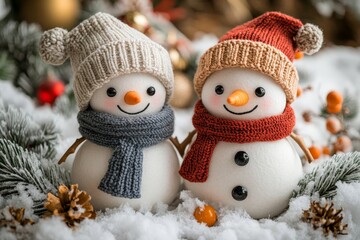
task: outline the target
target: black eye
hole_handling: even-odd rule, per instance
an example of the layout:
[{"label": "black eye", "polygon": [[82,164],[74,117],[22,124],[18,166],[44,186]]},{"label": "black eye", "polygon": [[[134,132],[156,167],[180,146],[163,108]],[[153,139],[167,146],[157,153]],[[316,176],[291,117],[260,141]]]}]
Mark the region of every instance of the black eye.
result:
[{"label": "black eye", "polygon": [[114,97],[117,93],[116,89],[112,87],[111,87],[107,89],[107,95],[110,97]]},{"label": "black eye", "polygon": [[147,89],[147,93],[149,96],[153,96],[154,95],[156,91],[154,87],[150,87]]},{"label": "black eye", "polygon": [[224,91],[224,89],[222,85],[217,85],[215,88],[215,92],[219,95],[221,95]]},{"label": "black eye", "polygon": [[265,89],[261,87],[259,87],[255,89],[255,92],[256,96],[261,97],[263,97],[265,94]]}]

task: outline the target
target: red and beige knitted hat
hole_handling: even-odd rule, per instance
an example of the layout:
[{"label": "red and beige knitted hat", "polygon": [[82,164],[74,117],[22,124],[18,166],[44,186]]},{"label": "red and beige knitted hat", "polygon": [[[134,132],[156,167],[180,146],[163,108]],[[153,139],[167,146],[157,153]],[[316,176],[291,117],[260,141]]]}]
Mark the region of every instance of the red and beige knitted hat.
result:
[{"label": "red and beige knitted hat", "polygon": [[213,72],[228,68],[237,67],[255,70],[270,76],[277,83],[281,86],[286,94],[288,103],[293,102],[296,96],[296,92],[298,83],[298,75],[293,63],[295,52],[300,51],[310,55],[317,52],[321,47],[323,40],[322,32],[317,26],[310,24],[303,25],[301,21],[284,14],[277,12],[268,12],[242,25],[236,27],[224,35],[215,46],[206,51],[200,60],[199,65],[194,80],[195,91],[201,96],[201,90],[206,80]]}]

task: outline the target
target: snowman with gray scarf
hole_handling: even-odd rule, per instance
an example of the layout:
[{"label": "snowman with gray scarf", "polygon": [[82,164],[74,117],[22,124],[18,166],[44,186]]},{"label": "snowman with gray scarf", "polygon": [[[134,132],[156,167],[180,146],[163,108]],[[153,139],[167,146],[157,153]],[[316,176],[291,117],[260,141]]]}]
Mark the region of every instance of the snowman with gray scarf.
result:
[{"label": "snowman with gray scarf", "polygon": [[71,174],[71,182],[79,184],[80,189],[84,190],[92,196],[92,202],[96,210],[121,206],[126,203],[136,209],[145,207],[150,208],[160,202],[168,204],[174,200],[178,193],[180,184],[179,169],[179,160],[173,147],[168,139],[172,135],[174,128],[174,115],[172,109],[167,104],[173,90],[173,77],[172,66],[167,51],[141,33],[133,29],[112,16],[104,13],[98,13],[76,26],[70,33],[60,27],[47,31],[42,35],[40,49],[41,56],[46,62],[56,65],[62,64],[69,56],[74,74],[74,93],[80,110],[78,114],[79,130],[81,135],[87,139],[81,146],[75,157]]}]

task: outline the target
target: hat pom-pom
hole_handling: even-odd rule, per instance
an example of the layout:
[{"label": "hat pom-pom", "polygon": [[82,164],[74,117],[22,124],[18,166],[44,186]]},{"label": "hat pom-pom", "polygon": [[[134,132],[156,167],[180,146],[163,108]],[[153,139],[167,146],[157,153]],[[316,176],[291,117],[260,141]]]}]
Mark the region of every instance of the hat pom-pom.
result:
[{"label": "hat pom-pom", "polygon": [[295,38],[296,43],[299,51],[303,52],[309,55],[311,55],[317,52],[318,52],[322,45],[323,41],[323,34],[319,27],[315,25],[308,23],[304,25],[299,29]]},{"label": "hat pom-pom", "polygon": [[68,57],[68,53],[66,49],[66,36],[68,32],[67,30],[60,28],[54,28],[43,33],[40,40],[40,47],[39,51],[42,58],[44,62],[54,65],[60,65],[65,62],[65,61]]}]

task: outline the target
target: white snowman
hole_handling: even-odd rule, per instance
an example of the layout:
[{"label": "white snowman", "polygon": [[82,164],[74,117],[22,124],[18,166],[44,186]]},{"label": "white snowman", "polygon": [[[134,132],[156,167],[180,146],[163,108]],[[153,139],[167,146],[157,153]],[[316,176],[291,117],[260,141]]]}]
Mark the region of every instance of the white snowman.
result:
[{"label": "white snowman", "polygon": [[180,173],[185,180],[185,187],[190,190],[199,198],[218,207],[225,206],[241,207],[252,217],[257,219],[277,216],[286,209],[292,192],[303,174],[301,161],[289,138],[295,123],[294,113],[289,104],[295,99],[298,79],[296,70],[292,63],[296,49],[312,54],[320,48],[322,40],[321,32],[316,26],[309,24],[303,25],[300,21],[280,13],[270,12],[233,29],[221,38],[218,44],[208,50],[201,58],[194,80],[195,88],[201,99],[196,103],[193,124],[197,131],[181,166]]},{"label": "white snowman", "polygon": [[[137,210],[142,207],[149,208],[160,202],[169,204],[173,201],[178,193],[180,184],[180,178],[178,174],[179,166],[179,161],[175,151],[169,140],[165,140],[155,145],[143,149],[143,158],[141,192],[141,198],[136,198],[132,199],[115,197],[98,189],[99,183],[106,173],[108,168],[108,162],[113,153],[113,149],[96,144],[90,141],[86,141],[81,147],[77,153],[73,165],[71,175],[71,181],[79,184],[79,187],[86,190],[92,196],[92,203],[96,209],[104,209],[110,207],[116,207],[123,203],[127,203]],[[133,73],[114,78],[100,88],[96,90],[90,100],[90,105],[93,110],[101,112],[106,112],[118,116],[129,118],[134,118],[158,113],[164,107],[166,96],[166,92],[165,88],[155,77],[148,74],[140,73]]]},{"label": "white snowman", "polygon": [[44,33],[41,40],[40,52],[44,60],[53,64],[61,64],[69,55],[75,76],[74,85],[74,92],[80,111],[78,115],[80,133],[87,139],[81,146],[75,157],[71,174],[71,183],[79,183],[79,188],[90,194],[92,198],[91,202],[96,210],[117,207],[127,203],[135,209],[150,208],[158,203],[170,204],[176,197],[180,188],[179,163],[179,158],[169,140],[174,128],[174,113],[167,104],[173,89],[173,76],[171,63],[167,51],[139,32],[135,30],[108,14],[99,13],[84,21],[70,32],[57,28]]}]

